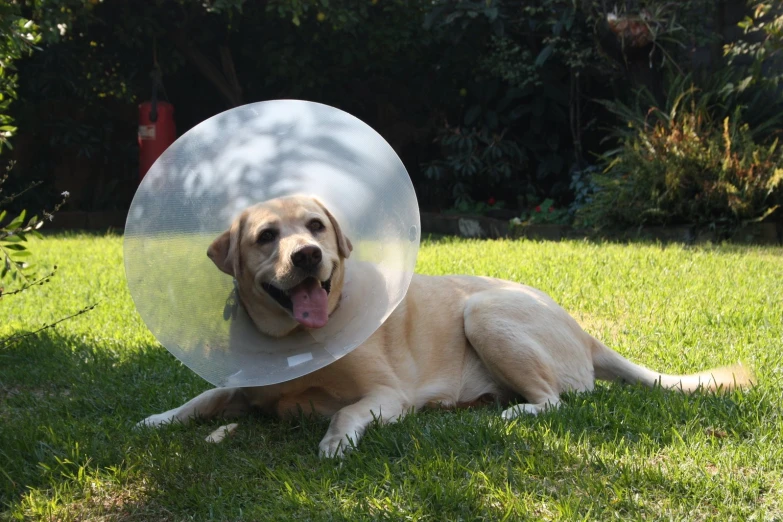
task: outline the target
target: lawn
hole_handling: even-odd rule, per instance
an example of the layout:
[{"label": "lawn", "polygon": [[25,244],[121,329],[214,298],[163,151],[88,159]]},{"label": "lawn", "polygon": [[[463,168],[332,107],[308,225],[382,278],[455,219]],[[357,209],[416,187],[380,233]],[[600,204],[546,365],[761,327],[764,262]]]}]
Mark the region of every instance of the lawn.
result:
[{"label": "lawn", "polygon": [[124,282],[121,236],[54,236],[32,245],[39,267],[60,266],[52,283],[1,300],[0,338],[57,319],[97,301],[97,308],[36,337],[0,349],[0,519],[109,520],[362,520],[676,519],[763,520],[783,518],[783,249],[721,246],[694,247],[580,242],[486,241],[439,240],[423,243],[417,270],[428,274],[471,273],[511,279],[544,289],[574,315],[586,329],[632,360],[668,372],[685,372],[742,361],[755,370],[759,385],[745,394],[684,396],[664,390],[604,384],[588,395],[569,395],[559,410],[506,423],[499,419],[500,407],[453,411],[425,411],[407,417],[396,425],[371,427],[357,450],[341,463],[317,458],[317,445],[328,422],[309,418],[283,422],[259,416],[243,419],[233,437],[215,446],[203,440],[221,421],[137,431],[131,428],[139,419],[175,406],[209,386],[158,345],[136,313]]}]

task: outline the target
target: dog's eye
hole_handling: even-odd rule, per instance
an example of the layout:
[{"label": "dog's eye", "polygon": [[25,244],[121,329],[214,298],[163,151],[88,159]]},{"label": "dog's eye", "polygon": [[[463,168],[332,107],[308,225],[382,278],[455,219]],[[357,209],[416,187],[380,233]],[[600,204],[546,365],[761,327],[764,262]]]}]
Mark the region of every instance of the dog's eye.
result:
[{"label": "dog's eye", "polygon": [[307,227],[310,231],[315,232],[319,232],[324,230],[325,226],[322,221],[321,221],[317,219],[312,219],[307,225]]},{"label": "dog's eye", "polygon": [[273,230],[263,230],[259,235],[257,241],[259,243],[268,243],[274,240],[277,236],[277,231]]}]

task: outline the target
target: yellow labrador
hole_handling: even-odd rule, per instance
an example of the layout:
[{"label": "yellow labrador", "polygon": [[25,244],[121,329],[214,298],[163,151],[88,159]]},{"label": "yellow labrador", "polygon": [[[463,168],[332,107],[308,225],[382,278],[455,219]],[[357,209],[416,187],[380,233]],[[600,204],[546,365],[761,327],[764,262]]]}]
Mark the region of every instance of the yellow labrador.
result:
[{"label": "yellow labrador", "polygon": [[[209,390],[179,407],[147,418],[141,423],[154,426],[173,421],[187,422],[194,417],[235,417],[256,407],[281,416],[305,410],[331,418],[330,426],[319,447],[322,456],[340,456],[357,442],[374,417],[390,423],[406,412],[434,404],[449,406],[465,405],[489,396],[504,402],[524,399],[501,414],[506,420],[558,406],[563,391],[592,391],[595,379],[613,380],[692,391],[701,386],[707,389],[729,389],[750,384],[750,377],[740,365],[687,376],[664,375],[630,362],[584,331],[565,310],[539,290],[512,282],[482,277],[414,275],[406,297],[382,326],[364,344],[337,361],[311,374],[277,385],[248,388],[220,388]],[[340,302],[345,262],[353,248],[332,214],[314,198],[296,196],[274,200],[248,208],[210,245],[207,254],[220,270],[236,278],[240,299],[258,329],[272,336],[284,336],[299,328],[322,328]]]}]

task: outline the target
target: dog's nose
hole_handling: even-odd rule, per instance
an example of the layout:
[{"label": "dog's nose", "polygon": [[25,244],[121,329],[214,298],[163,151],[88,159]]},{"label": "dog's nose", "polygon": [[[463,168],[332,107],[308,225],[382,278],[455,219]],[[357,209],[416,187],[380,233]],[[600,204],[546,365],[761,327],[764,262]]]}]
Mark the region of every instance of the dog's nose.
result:
[{"label": "dog's nose", "polygon": [[316,246],[306,246],[301,248],[292,254],[291,259],[294,266],[305,269],[311,269],[316,267],[322,260],[322,252],[320,248]]}]

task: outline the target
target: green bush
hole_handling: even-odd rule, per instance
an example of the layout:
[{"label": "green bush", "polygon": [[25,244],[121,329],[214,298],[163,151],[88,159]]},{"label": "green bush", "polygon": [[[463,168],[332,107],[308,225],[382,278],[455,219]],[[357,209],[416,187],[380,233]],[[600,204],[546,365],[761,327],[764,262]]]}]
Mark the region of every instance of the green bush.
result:
[{"label": "green bush", "polygon": [[501,188],[513,182],[515,173],[524,160],[524,154],[516,142],[507,138],[505,132],[492,133],[482,128],[454,128],[446,127],[439,135],[437,139],[444,152],[444,159],[433,161],[426,168],[424,172],[427,178],[449,187],[456,209],[471,204],[477,191],[475,184],[483,184],[486,190],[504,192]]},{"label": "green bush", "polygon": [[595,0],[580,1],[540,0],[519,3],[506,0],[434,0],[426,13],[424,26],[430,30],[434,41],[451,43],[437,60],[437,67],[459,81],[453,90],[461,92],[461,98],[443,105],[444,123],[436,140],[440,157],[424,163],[427,184],[442,186],[440,198],[458,206],[470,198],[477,200],[502,193],[507,204],[524,208],[551,197],[559,207],[566,207],[575,197],[570,185],[573,172],[588,168],[586,158],[603,149],[595,131],[608,114],[594,101],[608,92],[627,93],[644,86],[655,92],[658,74],[665,64],[685,62],[687,47],[706,43],[712,36],[703,18],[715,9],[714,3],[706,0],[679,3],[647,1],[619,7]]},{"label": "green bush", "polygon": [[[685,2],[645,0],[615,4],[597,0],[531,0],[352,0],[346,3],[323,0],[281,0],[273,2],[170,0],[154,1],[48,0],[44,2],[0,2],[0,59],[0,152],[19,161],[6,186],[18,191],[30,179],[44,180],[43,190],[23,194],[8,211],[39,207],[67,186],[74,192],[69,207],[81,210],[114,210],[127,208],[137,183],[136,105],[151,95],[150,69],[161,73],[166,87],[160,94],[175,104],[178,131],[183,132],[217,112],[243,103],[276,98],[306,98],[339,107],[367,122],[389,141],[406,164],[423,208],[464,208],[495,197],[511,208],[523,211],[548,198],[571,212],[589,198],[591,159],[605,150],[599,131],[612,117],[596,100],[609,95],[626,102],[630,93],[643,86],[656,95],[642,110],[664,102],[662,74],[666,67],[689,72],[696,66],[692,51],[716,42],[723,28],[707,22],[723,8],[708,0]],[[730,90],[743,99],[760,84],[771,84],[770,64],[779,58],[780,26],[773,9],[762,6],[742,25],[754,43],[727,43],[727,54],[745,68],[749,52],[754,53],[753,67],[732,81]],[[750,105],[728,101],[725,107],[743,106],[743,120],[756,133],[764,129],[752,119]]]},{"label": "green bush", "polygon": [[4,172],[0,177],[0,300],[6,295],[11,295],[19,293],[33,286],[47,282],[54,272],[42,276],[32,271],[30,261],[31,252],[28,248],[28,238],[34,238],[43,239],[39,231],[43,226],[46,220],[52,220],[54,215],[67,200],[69,193],[64,191],[61,195],[63,200],[56,204],[51,212],[43,210],[40,219],[36,214],[28,218],[27,211],[23,210],[16,215],[9,213],[6,207],[22,194],[39,186],[41,182],[32,182],[19,192],[8,192],[4,186],[15,163],[11,162],[6,167]]},{"label": "green bush", "polygon": [[[40,218],[36,216],[28,217],[25,209],[17,215],[10,214],[5,207],[22,194],[39,186],[40,182],[29,183],[21,192],[9,193],[4,186],[14,165],[11,161],[0,178],[0,306],[4,305],[4,300],[10,296],[17,296],[24,292],[48,283],[57,271],[57,266],[46,273],[41,273],[31,266],[30,260],[32,254],[28,247],[28,238],[44,239],[39,231],[47,220],[51,221],[70,195],[67,191],[61,194],[62,200],[54,206],[51,212],[43,210]],[[7,336],[0,336],[0,348],[4,348],[20,340],[55,326],[62,322],[87,312],[95,308],[93,304],[52,322],[38,324],[35,330],[24,332],[15,332]]]},{"label": "green bush", "polygon": [[[608,107],[629,121],[627,129],[616,131],[620,146],[602,156],[603,171],[592,176],[596,191],[591,201],[579,210],[577,218],[582,225],[618,227],[659,224],[692,224],[706,226],[734,226],[763,219],[774,212],[783,199],[783,152],[775,135],[767,132],[764,140],[746,123],[740,106],[735,107],[730,114],[709,95],[690,87],[675,98],[668,110],[654,109],[641,116],[628,107],[615,103],[607,103]],[[780,116],[773,114],[764,126],[770,128],[770,121]]]},{"label": "green bush", "polygon": [[[738,23],[738,27],[744,32],[745,38],[730,42],[724,46],[724,52],[730,64],[743,67],[745,74],[740,83],[740,88],[744,89],[753,85],[761,85],[777,87],[783,79],[783,13],[783,9],[773,1],[759,2],[755,0],[751,0],[746,3],[751,9],[751,13]],[[748,67],[744,67],[744,63],[749,59],[750,63]]]}]

